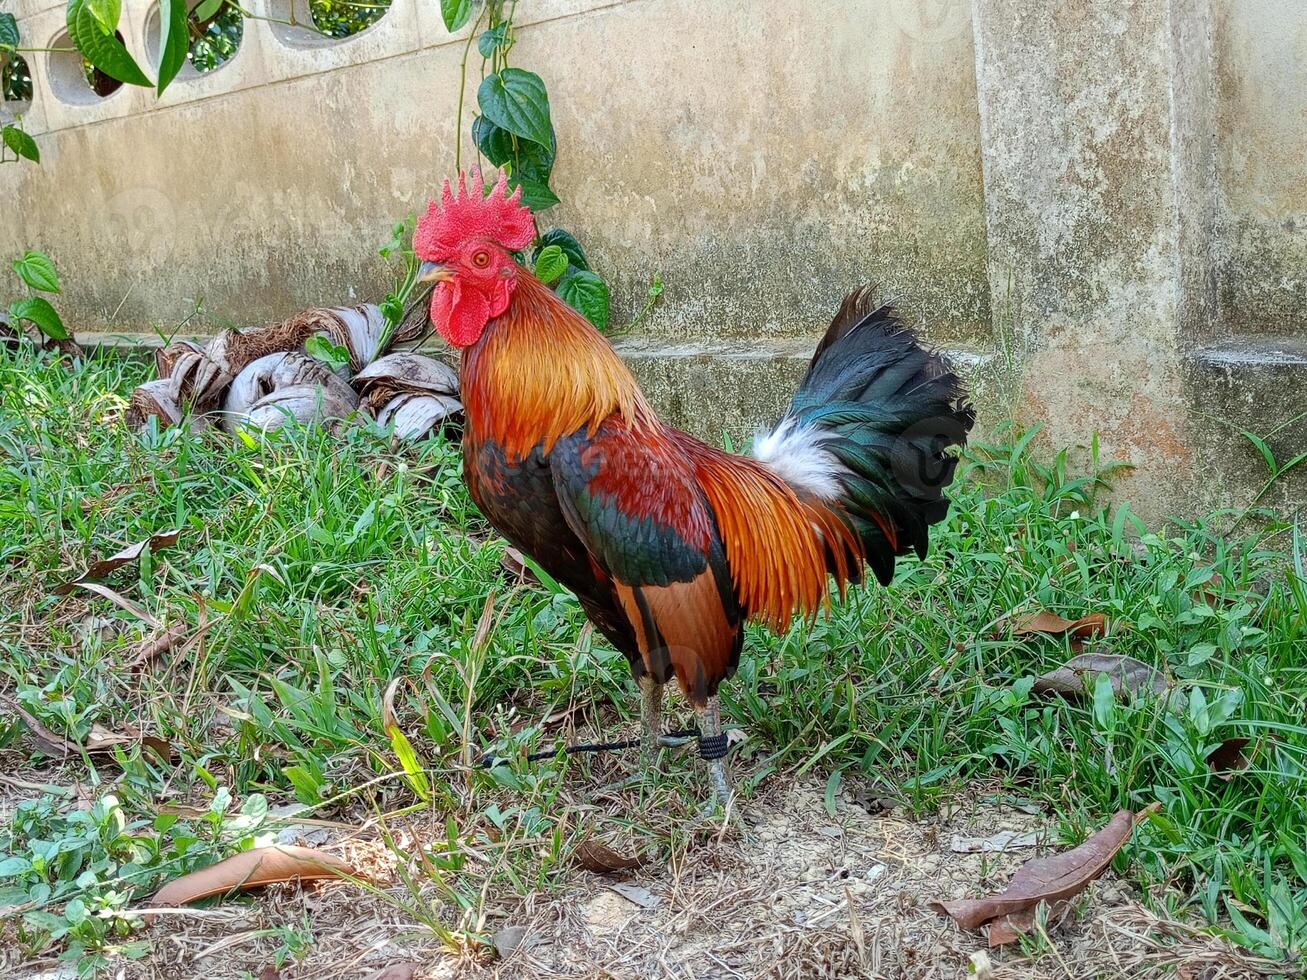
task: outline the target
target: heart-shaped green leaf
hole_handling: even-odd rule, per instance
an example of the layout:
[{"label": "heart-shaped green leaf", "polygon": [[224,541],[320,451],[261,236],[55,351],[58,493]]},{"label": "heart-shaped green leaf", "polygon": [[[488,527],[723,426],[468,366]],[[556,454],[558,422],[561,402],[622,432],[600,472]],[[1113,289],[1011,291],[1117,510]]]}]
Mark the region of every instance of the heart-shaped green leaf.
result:
[{"label": "heart-shaped green leaf", "polygon": [[610,312],[610,299],[608,286],[599,276],[590,271],[578,270],[564,278],[557,290],[559,296],[572,307],[582,314],[597,328],[602,329],[607,325]]},{"label": "heart-shaped green leaf", "polygon": [[552,283],[566,272],[568,265],[568,258],[558,245],[549,245],[538,252],[535,258],[534,267],[534,273],[543,283]]},{"label": "heart-shaped green leaf", "polygon": [[20,278],[30,287],[43,292],[58,293],[60,289],[57,272],[51,259],[43,253],[35,250],[28,250],[19,258],[13,261],[12,266]]},{"label": "heart-shaped green leaf", "polygon": [[188,0],[160,0],[160,58],[158,68],[157,93],[161,95],[185,64],[190,42],[188,30]]},{"label": "heart-shaped green leaf", "polygon": [[8,308],[11,320],[26,320],[32,322],[47,336],[55,340],[64,340],[71,339],[71,335],[63,323],[57,312],[49,302],[41,297],[29,297],[15,302]]},{"label": "heart-shaped green leaf", "polygon": [[510,166],[511,172],[522,180],[547,185],[550,177],[555,156],[552,131],[550,144],[546,146],[526,139],[518,138],[508,131],[498,126],[483,116],[479,116],[473,121],[472,132],[473,138],[481,152],[496,167]]},{"label": "heart-shaped green leaf", "polygon": [[40,160],[39,148],[31,136],[14,124],[10,124],[3,127],[2,136],[4,144],[21,157],[37,162]]},{"label": "heart-shaped green leaf", "polygon": [[0,48],[14,50],[19,45],[19,32],[16,19],[12,13],[5,12],[0,14]]},{"label": "heart-shaped green leaf", "polygon": [[555,228],[548,231],[541,237],[539,246],[537,250],[537,256],[546,248],[553,246],[560,248],[568,260],[569,266],[578,270],[589,270],[589,265],[582,247],[577,239],[568,232],[560,228]]},{"label": "heart-shaped green leaf", "polygon": [[67,28],[74,45],[91,64],[105,74],[124,83],[149,87],[153,84],[136,63],[122,42],[113,33],[105,34],[97,18],[91,11],[88,0],[69,0],[67,11]]},{"label": "heart-shaped green leaf", "polygon": [[464,25],[470,18],[472,10],[472,0],[440,0],[440,5],[443,22],[450,33],[456,31]]},{"label": "heart-shaped green leaf", "polygon": [[520,178],[510,172],[508,176],[508,186],[511,191],[521,188],[521,202],[534,212],[538,213],[558,204],[560,200],[546,184],[532,180]]},{"label": "heart-shaped green leaf", "polygon": [[483,58],[490,58],[496,49],[507,44],[507,24],[501,24],[495,27],[485,31],[478,37],[478,49]]},{"label": "heart-shaped green leaf", "polygon": [[549,148],[552,144],[552,134],[548,96],[543,81],[535,73],[516,68],[507,68],[486,78],[478,88],[478,101],[482,114],[495,124],[519,137]]}]

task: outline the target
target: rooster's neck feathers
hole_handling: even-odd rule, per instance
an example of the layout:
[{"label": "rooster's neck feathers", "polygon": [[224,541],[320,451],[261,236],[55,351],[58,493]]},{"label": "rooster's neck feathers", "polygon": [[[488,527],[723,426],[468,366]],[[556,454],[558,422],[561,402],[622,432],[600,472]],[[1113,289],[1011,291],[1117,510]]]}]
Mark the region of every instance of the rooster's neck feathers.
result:
[{"label": "rooster's neck feathers", "polygon": [[630,372],[603,336],[584,318],[526,270],[519,270],[516,287],[507,311],[489,324],[481,339],[462,354],[462,388],[468,419],[476,438],[494,440],[510,460],[521,459],[537,445],[547,454],[559,438],[583,428],[592,433],[606,418],[616,414],[635,430],[656,427],[655,417]]}]

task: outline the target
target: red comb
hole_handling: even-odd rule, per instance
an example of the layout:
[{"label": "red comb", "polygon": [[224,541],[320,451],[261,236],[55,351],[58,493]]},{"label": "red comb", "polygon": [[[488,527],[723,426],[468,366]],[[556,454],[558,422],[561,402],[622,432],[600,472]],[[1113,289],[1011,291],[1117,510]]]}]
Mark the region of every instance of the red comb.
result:
[{"label": "red comb", "polygon": [[474,237],[490,239],[511,250],[522,249],[536,237],[532,215],[526,206],[520,204],[521,186],[508,196],[506,175],[501,175],[488,196],[484,194],[484,183],[479,169],[473,168],[471,172],[471,187],[467,186],[466,175],[460,172],[457,196],[452,191],[448,177],[443,184],[440,201],[431,200],[427,211],[417,223],[414,238],[414,247],[417,257],[425,261],[439,261],[449,258],[466,239]]}]

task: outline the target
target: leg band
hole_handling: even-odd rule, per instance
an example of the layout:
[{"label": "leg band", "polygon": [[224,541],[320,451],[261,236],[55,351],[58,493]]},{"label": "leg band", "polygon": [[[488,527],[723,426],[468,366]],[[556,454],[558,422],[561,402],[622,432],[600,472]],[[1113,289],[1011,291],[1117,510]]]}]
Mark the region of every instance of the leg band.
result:
[{"label": "leg band", "polygon": [[700,758],[710,761],[722,758],[727,754],[729,746],[728,736],[724,732],[714,735],[700,735],[698,741]]}]

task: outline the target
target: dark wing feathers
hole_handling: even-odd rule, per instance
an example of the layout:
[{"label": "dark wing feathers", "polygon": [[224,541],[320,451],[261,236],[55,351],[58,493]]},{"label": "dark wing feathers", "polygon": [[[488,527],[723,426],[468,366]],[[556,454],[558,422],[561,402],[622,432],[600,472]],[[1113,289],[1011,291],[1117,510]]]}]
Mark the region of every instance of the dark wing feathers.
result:
[{"label": "dark wing feathers", "polygon": [[664,682],[674,671],[690,699],[701,704],[735,668],[742,639],[741,616],[713,517],[686,460],[672,447],[646,433],[636,434],[617,421],[606,422],[592,436],[580,431],[559,441],[548,456],[564,519],[611,581],[612,601],[631,624],[639,661],[632,664]]}]

